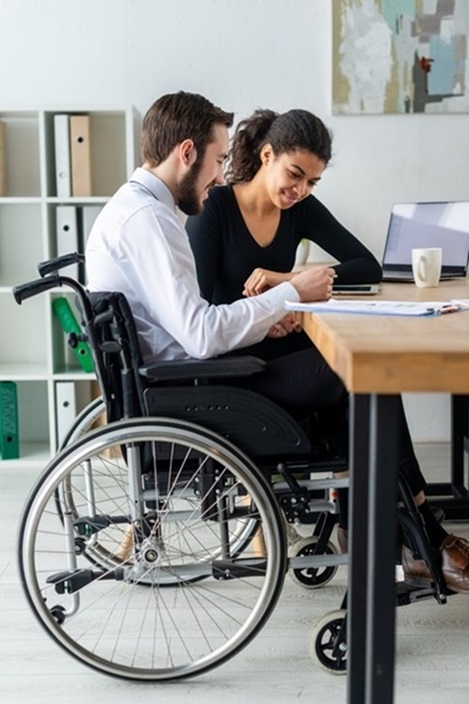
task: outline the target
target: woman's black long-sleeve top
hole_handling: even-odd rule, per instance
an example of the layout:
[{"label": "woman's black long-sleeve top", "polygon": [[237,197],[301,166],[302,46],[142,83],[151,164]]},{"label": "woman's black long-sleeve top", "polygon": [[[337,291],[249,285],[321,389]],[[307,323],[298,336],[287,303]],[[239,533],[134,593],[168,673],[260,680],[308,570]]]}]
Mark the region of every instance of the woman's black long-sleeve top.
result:
[{"label": "woman's black long-sleeve top", "polygon": [[218,186],[211,190],[202,213],[188,218],[186,226],[196,263],[201,293],[210,302],[215,304],[230,303],[241,297],[245,281],[256,267],[279,272],[289,272],[293,267],[298,244],[304,237],[317,244],[339,263],[333,265],[337,274],[337,283],[378,283],[382,277],[381,266],[371,252],[331,214],[329,210],[312,194],[289,209],[282,210],[278,229],[272,242],[267,246],[261,247],[254,239],[247,228],[236,200],[231,186]]}]

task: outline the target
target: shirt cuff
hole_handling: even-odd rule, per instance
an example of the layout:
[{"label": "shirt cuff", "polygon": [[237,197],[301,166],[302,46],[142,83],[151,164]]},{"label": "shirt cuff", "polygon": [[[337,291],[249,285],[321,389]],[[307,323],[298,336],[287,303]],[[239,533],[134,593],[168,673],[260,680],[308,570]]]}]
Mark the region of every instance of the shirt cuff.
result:
[{"label": "shirt cuff", "polygon": [[298,302],[300,298],[299,294],[296,288],[289,282],[284,282],[276,286],[268,291],[274,301],[282,304],[286,301]]}]

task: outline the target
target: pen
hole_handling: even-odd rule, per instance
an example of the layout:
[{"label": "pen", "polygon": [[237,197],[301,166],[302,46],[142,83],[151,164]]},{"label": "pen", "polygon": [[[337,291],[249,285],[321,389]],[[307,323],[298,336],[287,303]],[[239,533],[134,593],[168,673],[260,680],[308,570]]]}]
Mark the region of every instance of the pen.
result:
[{"label": "pen", "polygon": [[443,314],[455,312],[459,310],[459,307],[455,305],[450,304],[448,305],[443,306],[437,311],[441,314]]},{"label": "pen", "polygon": [[442,314],[446,314],[459,311],[460,307],[456,305],[452,304],[447,304],[440,307],[431,307],[427,308],[427,312],[439,315]]},{"label": "pen", "polygon": [[447,304],[440,307],[430,307],[426,309],[427,313],[435,314],[438,315],[450,313],[459,311],[460,307],[456,305],[452,304]]}]

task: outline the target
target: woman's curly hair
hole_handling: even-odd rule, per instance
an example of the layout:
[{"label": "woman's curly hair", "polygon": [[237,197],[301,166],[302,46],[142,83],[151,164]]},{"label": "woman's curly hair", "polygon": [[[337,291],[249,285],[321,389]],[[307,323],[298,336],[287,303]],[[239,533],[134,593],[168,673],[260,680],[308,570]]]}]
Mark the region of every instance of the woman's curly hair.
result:
[{"label": "woman's curly hair", "polygon": [[330,132],[318,117],[306,110],[300,109],[293,109],[285,113],[280,114],[268,109],[258,109],[249,117],[241,121],[238,125],[232,140],[226,178],[227,182],[233,184],[252,180],[261,165],[260,151],[265,144],[270,144],[276,156],[297,149],[303,149],[314,154],[326,164],[330,161],[331,156],[332,140]]}]

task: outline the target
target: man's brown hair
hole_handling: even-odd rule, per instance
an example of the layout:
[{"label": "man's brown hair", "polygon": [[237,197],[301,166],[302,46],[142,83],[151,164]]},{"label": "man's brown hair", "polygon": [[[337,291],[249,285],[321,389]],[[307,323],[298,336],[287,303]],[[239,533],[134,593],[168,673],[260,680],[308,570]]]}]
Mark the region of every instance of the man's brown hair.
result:
[{"label": "man's brown hair", "polygon": [[224,111],[199,94],[194,94],[181,91],[165,95],[156,100],[148,110],[143,120],[140,141],[142,162],[148,162],[152,168],[165,161],[176,145],[187,139],[192,140],[197,151],[197,160],[201,159],[205,153],[206,147],[213,139],[213,125],[218,124],[223,124],[230,128],[233,123],[234,113]]}]

